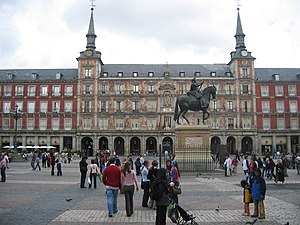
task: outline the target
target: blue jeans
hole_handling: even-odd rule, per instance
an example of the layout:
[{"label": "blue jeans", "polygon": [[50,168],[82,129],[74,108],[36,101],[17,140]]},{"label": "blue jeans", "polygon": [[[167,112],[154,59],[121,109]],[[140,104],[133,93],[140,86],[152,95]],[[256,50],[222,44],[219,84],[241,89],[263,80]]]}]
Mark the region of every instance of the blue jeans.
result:
[{"label": "blue jeans", "polygon": [[117,213],[118,209],[117,211],[117,201],[118,193],[118,189],[109,189],[109,187],[106,191],[107,197],[107,204],[109,215],[113,215],[113,214]]}]

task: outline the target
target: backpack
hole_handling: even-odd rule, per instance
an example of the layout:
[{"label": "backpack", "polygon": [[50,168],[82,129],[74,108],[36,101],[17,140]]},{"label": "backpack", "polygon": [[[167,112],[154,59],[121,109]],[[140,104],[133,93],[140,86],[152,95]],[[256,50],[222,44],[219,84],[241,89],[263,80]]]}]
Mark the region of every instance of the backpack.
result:
[{"label": "backpack", "polygon": [[137,167],[141,167],[142,165],[140,159],[138,159],[140,158],[136,159],[135,164]]},{"label": "backpack", "polygon": [[159,182],[154,181],[152,186],[151,189],[150,194],[149,194],[151,199],[154,200],[159,200],[161,198],[162,194],[162,192],[160,188]]}]

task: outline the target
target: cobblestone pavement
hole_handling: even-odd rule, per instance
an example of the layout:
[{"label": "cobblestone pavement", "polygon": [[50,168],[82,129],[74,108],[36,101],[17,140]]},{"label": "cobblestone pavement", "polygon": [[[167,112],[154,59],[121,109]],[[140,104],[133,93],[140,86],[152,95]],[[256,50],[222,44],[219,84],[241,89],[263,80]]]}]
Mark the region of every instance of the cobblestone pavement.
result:
[{"label": "cobblestone pavement", "polygon": [[[120,224],[124,225],[155,224],[155,210],[141,207],[142,191],[134,193],[134,213],[131,218],[126,216],[123,194],[118,195],[118,206],[119,212],[112,218],[108,217],[105,192],[103,185],[99,183],[97,189],[79,189],[79,182],[80,177],[78,165],[79,161],[75,160],[70,164],[63,164],[63,176],[50,176],[50,168],[44,168],[40,171],[31,171],[30,162],[12,163],[7,171],[7,183],[0,183],[0,225],[47,225],[69,225]],[[223,173],[217,171],[212,174],[183,174],[181,179],[183,191],[179,198],[180,206],[195,216],[198,223],[208,225],[241,225],[254,219],[242,216],[243,210],[242,195],[243,191],[239,184],[244,175],[239,172],[237,176],[224,177]],[[277,225],[289,222],[293,225],[300,225],[300,177],[295,170],[288,170],[289,175],[286,179],[286,183],[274,185],[271,181],[267,181],[267,194],[265,202],[266,214],[266,220],[259,220],[254,224],[267,225],[272,224]],[[174,224],[168,219],[167,225]],[[219,207],[219,211],[214,210]],[[68,201],[65,199],[73,199]]]}]

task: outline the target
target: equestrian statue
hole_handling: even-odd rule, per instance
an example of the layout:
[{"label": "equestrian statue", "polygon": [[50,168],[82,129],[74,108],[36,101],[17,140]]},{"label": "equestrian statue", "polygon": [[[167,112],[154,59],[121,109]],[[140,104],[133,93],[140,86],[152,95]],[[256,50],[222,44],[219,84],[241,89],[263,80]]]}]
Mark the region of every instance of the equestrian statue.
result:
[{"label": "equestrian statue", "polygon": [[[189,121],[185,116],[188,111],[188,110],[193,111],[200,111],[200,109],[203,113],[203,117],[202,119],[203,125],[208,118],[209,118],[210,114],[208,111],[208,109],[211,99],[215,99],[216,97],[216,91],[217,91],[215,86],[210,86],[206,87],[202,92],[201,88],[203,84],[203,81],[198,82],[197,83],[196,78],[192,78],[191,84],[190,91],[185,95],[180,96],[176,101],[174,116],[174,120],[178,122],[176,123],[180,125],[179,118],[181,115],[187,122],[189,125]],[[179,110],[178,108],[180,108],[180,112]]]}]

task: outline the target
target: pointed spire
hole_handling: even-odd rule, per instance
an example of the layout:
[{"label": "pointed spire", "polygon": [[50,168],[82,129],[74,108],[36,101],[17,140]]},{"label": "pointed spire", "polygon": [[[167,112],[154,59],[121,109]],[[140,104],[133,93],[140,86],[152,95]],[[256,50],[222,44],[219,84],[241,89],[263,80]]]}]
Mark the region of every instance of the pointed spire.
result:
[{"label": "pointed spire", "polygon": [[246,47],[244,42],[245,34],[243,32],[240,16],[239,12],[239,8],[237,8],[238,12],[237,20],[236,35],[234,36],[236,39],[236,49],[245,49]]},{"label": "pointed spire", "polygon": [[92,49],[93,51],[96,47],[95,44],[95,40],[97,36],[96,35],[94,29],[94,23],[93,12],[94,8],[92,6],[91,10],[91,14],[89,26],[88,32],[86,36],[87,38],[87,43],[86,48],[88,49]]}]

